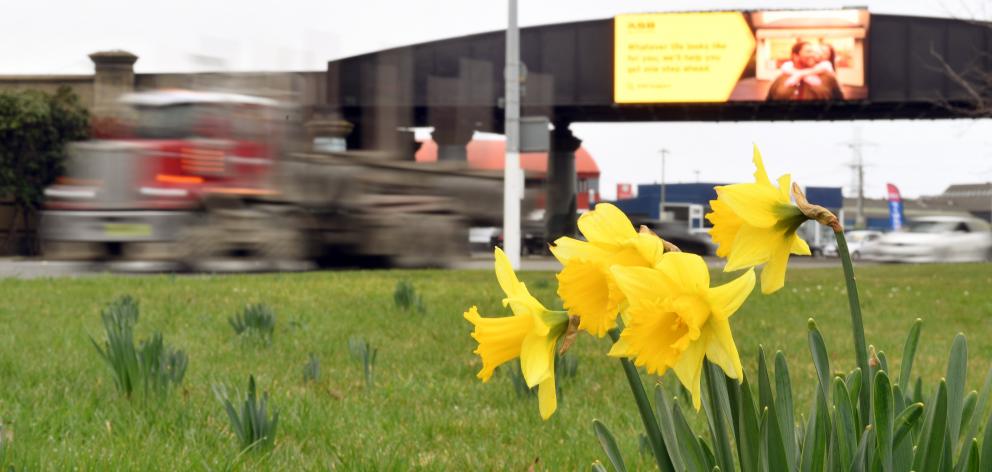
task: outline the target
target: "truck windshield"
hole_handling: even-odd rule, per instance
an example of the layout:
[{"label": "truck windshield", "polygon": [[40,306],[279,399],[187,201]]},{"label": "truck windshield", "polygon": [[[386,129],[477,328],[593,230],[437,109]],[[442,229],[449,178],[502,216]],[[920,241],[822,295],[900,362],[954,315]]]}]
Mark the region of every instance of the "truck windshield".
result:
[{"label": "truck windshield", "polygon": [[180,139],[194,136],[194,125],[198,112],[197,107],[190,105],[174,105],[163,107],[138,107],[136,133],[138,137],[149,139]]}]

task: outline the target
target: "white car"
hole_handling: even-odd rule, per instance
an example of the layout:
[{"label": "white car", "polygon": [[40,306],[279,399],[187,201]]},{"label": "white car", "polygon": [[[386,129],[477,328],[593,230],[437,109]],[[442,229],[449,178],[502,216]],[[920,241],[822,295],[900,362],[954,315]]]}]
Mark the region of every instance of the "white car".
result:
[{"label": "white car", "polygon": [[[848,249],[852,259],[856,260],[861,258],[867,247],[876,242],[883,236],[883,232],[871,230],[853,230],[845,233]],[[838,252],[836,242],[832,242],[824,246],[823,251],[823,255],[827,257],[838,257]]]},{"label": "white car", "polygon": [[971,262],[988,260],[992,251],[992,232],[988,223],[976,218],[960,216],[934,216],[917,218],[910,222],[906,230],[885,234],[875,243],[866,248],[862,255],[864,259],[889,262]]}]

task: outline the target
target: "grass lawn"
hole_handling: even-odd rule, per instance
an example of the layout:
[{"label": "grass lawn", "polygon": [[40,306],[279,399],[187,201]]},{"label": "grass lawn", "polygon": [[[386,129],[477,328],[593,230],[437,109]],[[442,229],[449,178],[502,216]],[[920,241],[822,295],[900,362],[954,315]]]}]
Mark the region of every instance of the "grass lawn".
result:
[{"label": "grass lawn", "polygon": [[[33,470],[320,470],[334,468],[345,470],[525,470],[538,459],[537,469],[582,470],[603,456],[590,427],[593,418],[603,419],[617,436],[633,471],[651,467],[651,457],[638,451],[639,418],[618,362],[605,356],[609,342],[582,334],[571,352],[579,361],[577,375],[563,380],[558,412],[547,422],[539,419],[536,396],[519,397],[508,375],[501,371],[486,385],[474,378],[480,366],[462,311],[474,304],[486,315],[508,314],[500,305],[502,295],[491,271],[365,271],[231,276],[160,276],[0,281],[0,414],[7,446],[0,454],[0,469]],[[953,335],[964,331],[969,341],[969,386],[978,387],[992,360],[992,264],[872,267],[858,268],[868,342],[887,352],[895,380],[906,331],[918,316],[925,322],[914,374],[922,375],[928,391],[941,378]],[[806,411],[815,380],[806,340],[806,320],[814,316],[825,337],[834,370],[850,370],[854,365],[846,298],[839,263],[837,269],[792,269],[782,292],[767,297],[755,292],[731,321],[746,370],[754,373],[758,346],[786,352],[801,414]],[[189,369],[181,388],[162,402],[129,402],[116,391],[111,374],[88,338],[105,339],[98,312],[107,303],[123,293],[135,296],[141,303],[138,339],[161,330],[166,342],[189,353]],[[212,386],[244,391],[252,373],[281,416],[274,450],[242,455]],[[274,340],[268,347],[238,339],[226,319],[248,303],[269,304],[278,315]],[[373,389],[366,389],[361,365],[349,354],[348,339],[360,335],[379,348]],[[398,281],[411,280],[423,296],[427,313],[405,312],[394,307],[392,293]],[[521,278],[548,305],[558,307],[553,273],[522,273]],[[302,371],[310,352],[320,358],[320,381],[304,385]]]}]

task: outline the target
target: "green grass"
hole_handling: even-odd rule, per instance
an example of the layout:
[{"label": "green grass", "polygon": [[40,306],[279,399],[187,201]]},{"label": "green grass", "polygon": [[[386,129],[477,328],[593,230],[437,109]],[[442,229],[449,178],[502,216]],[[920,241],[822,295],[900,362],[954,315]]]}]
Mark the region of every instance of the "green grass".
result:
[{"label": "green grass", "polygon": [[[576,377],[564,379],[558,412],[546,423],[539,418],[536,396],[518,397],[509,375],[501,371],[486,385],[474,378],[480,366],[462,311],[474,303],[487,315],[508,313],[499,305],[502,295],[491,271],[375,271],[200,277],[97,277],[76,279],[0,280],[0,422],[14,434],[0,469],[13,465],[19,470],[322,470],[332,468],[347,470],[523,470],[538,460],[537,469],[567,470],[586,469],[592,461],[605,459],[591,429],[592,419],[601,418],[615,434],[633,471],[648,468],[654,460],[638,451],[639,419],[618,361],[604,357],[609,342],[582,334],[573,349],[579,363]],[[979,385],[992,360],[992,265],[950,265],[946,266],[879,266],[858,268],[868,342],[887,352],[892,371],[897,372],[906,330],[917,317],[924,318],[924,331],[914,372],[922,375],[929,390],[942,375],[953,335],[963,331],[969,338],[969,386]],[[805,412],[815,379],[806,342],[806,319],[813,316],[824,334],[834,370],[853,368],[853,351],[841,270],[791,269],[784,290],[772,296],[753,295],[731,321],[747,372],[755,371],[757,345],[787,353],[800,412]],[[121,396],[88,337],[103,339],[99,313],[104,304],[125,293],[137,297],[142,309],[135,336],[140,340],[159,330],[173,347],[189,353],[189,367],[184,381],[165,401],[144,406]],[[238,455],[238,445],[211,386],[223,383],[230,392],[241,391],[250,373],[281,416],[274,449]],[[270,346],[240,342],[226,321],[248,303],[267,303],[277,314],[276,334]],[[352,359],[347,339],[360,335],[378,348],[374,387],[366,389],[362,365]],[[399,280],[414,280],[428,310],[419,315],[397,308],[392,295]],[[523,273],[522,278],[544,303],[556,307],[554,273]],[[320,381],[303,383],[303,369],[312,351],[320,360]]]}]

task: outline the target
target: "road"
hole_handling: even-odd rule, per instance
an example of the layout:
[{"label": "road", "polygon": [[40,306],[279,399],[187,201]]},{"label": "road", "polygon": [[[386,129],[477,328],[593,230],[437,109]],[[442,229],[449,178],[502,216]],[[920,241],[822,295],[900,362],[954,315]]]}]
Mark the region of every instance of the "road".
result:
[{"label": "road", "polygon": [[[53,277],[74,277],[100,275],[110,273],[133,275],[169,272],[172,267],[145,263],[110,264],[102,263],[55,261],[25,258],[0,258],[0,278],[14,278],[27,279]],[[481,270],[492,270],[493,264],[492,255],[480,253],[460,260],[453,264],[452,269]],[[553,257],[523,257],[521,271],[558,271],[561,266]],[[814,268],[839,267],[840,263],[838,259],[795,257],[790,259],[790,268]],[[250,264],[240,263],[236,266],[218,267],[218,272],[250,272],[255,270]],[[719,268],[723,266],[724,260],[707,256],[706,261],[711,268]]]}]

